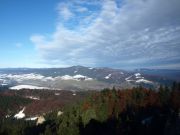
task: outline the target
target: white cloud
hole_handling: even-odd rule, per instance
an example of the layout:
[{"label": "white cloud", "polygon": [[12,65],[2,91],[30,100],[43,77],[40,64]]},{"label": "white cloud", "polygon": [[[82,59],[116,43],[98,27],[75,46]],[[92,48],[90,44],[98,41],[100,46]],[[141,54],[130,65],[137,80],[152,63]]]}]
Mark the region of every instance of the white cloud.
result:
[{"label": "white cloud", "polygon": [[51,63],[50,60],[55,65],[63,64],[64,65],[75,65],[100,66],[129,67],[133,67],[144,66],[157,63],[174,60],[174,64],[170,63],[172,65],[177,65],[180,61],[180,1],[178,0],[129,0],[125,0],[119,5],[114,1],[102,1],[100,7],[100,11],[96,17],[89,20],[86,18],[95,13],[93,13],[80,20],[77,15],[71,12],[71,13],[64,14],[64,18],[71,20],[71,16],[77,17],[79,22],[89,21],[88,25],[77,25],[75,31],[64,26],[62,22],[58,23],[57,27],[54,33],[49,37],[41,35],[39,36],[32,36],[31,39],[36,46],[38,51],[42,58],[47,63]]},{"label": "white cloud", "polygon": [[84,13],[82,12],[87,12],[89,10],[85,7],[78,6],[77,8],[76,6],[76,11],[80,12]]},{"label": "white cloud", "polygon": [[66,21],[73,17],[74,15],[70,10],[67,4],[65,3],[59,3],[57,7],[57,10],[59,14],[59,18],[61,19],[62,18]]}]

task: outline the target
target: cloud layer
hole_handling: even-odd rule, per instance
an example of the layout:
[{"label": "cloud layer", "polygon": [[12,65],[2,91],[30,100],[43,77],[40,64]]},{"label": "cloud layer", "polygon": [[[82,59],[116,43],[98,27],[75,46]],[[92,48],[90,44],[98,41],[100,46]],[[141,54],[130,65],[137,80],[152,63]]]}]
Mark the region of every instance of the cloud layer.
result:
[{"label": "cloud layer", "polygon": [[43,35],[33,35],[30,40],[34,43],[38,53],[41,57],[42,61],[47,64],[53,66],[81,65],[90,66],[106,66],[120,68],[157,67],[176,68],[180,68],[180,0],[128,0],[118,1],[108,0],[106,1],[92,1],[88,2],[83,1],[67,2],[59,3],[57,7],[58,17],[57,27],[54,32],[48,36]]}]

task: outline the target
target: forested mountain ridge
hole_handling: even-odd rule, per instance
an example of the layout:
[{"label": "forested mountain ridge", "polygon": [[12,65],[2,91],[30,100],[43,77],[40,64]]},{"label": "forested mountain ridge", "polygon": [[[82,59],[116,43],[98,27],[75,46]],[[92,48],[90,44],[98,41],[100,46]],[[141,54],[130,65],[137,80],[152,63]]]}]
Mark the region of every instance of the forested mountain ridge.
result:
[{"label": "forested mountain ridge", "polygon": [[164,135],[175,135],[180,133],[179,124],[180,126],[180,119],[179,115],[180,107],[180,89],[179,84],[175,83],[171,88],[160,86],[159,90],[155,91],[141,87],[130,89],[123,90],[109,89],[104,89],[103,91],[94,93],[88,98],[84,100],[69,106],[66,106],[63,111],[63,114],[57,115],[58,111],[54,111],[49,113],[44,116],[46,120],[43,124],[37,126],[32,122],[18,121],[7,120],[1,121],[0,132],[2,134],[16,134],[20,135],[23,134],[28,135],[32,134],[43,135],[49,135],[53,134],[62,135],[97,135],[101,134],[106,135],[147,135],[153,134]]}]

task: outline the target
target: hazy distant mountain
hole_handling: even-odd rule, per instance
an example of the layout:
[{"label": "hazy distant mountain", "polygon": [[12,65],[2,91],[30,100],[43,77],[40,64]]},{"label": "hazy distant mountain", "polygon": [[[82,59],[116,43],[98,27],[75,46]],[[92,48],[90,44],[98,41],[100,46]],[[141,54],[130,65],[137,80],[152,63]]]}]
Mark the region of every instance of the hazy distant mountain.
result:
[{"label": "hazy distant mountain", "polygon": [[142,85],[148,87],[158,87],[160,83],[168,85],[172,83],[173,79],[178,81],[178,77],[177,73],[180,73],[180,70],[156,70],[144,69],[140,69],[133,71],[127,71],[118,69],[104,68],[95,68],[79,66],[71,66],[73,67],[61,68],[14,68],[0,69],[0,86],[7,86],[13,89],[17,89],[26,88],[35,88],[54,89],[77,90],[95,90],[114,86],[120,88],[127,88],[135,86]]},{"label": "hazy distant mountain", "polygon": [[159,76],[167,78],[178,81],[180,81],[180,70],[174,69],[176,70],[168,69],[137,69],[134,71],[149,75]]}]

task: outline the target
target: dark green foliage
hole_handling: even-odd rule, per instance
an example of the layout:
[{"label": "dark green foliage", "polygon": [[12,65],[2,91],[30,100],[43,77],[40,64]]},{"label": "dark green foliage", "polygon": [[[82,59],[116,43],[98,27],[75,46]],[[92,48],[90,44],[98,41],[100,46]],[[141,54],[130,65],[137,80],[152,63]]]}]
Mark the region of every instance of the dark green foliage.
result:
[{"label": "dark green foliage", "polygon": [[25,129],[32,126],[33,125],[35,124],[32,122],[27,122],[23,120],[16,120],[8,119],[4,120],[6,119],[0,121],[0,135],[24,135],[25,133]]},{"label": "dark green foliage", "polygon": [[47,125],[45,130],[44,135],[52,135],[51,129],[49,125]]},{"label": "dark green foliage", "polygon": [[18,96],[12,96],[0,95],[0,110],[3,110],[4,113],[5,111],[7,115],[7,113],[10,114],[14,113],[14,112],[19,106],[23,106],[31,102],[32,102],[32,100]]},{"label": "dark green foliage", "polygon": [[82,117],[82,121],[84,125],[87,125],[91,119],[96,119],[96,117],[97,117],[94,109],[93,108],[89,108],[89,109],[84,112],[83,111]]},{"label": "dark green foliage", "polygon": [[164,89],[163,86],[160,86],[159,90],[159,94],[160,102],[163,104],[168,104],[168,103],[170,99],[170,91],[168,87],[166,86]]},{"label": "dark green foliage", "polygon": [[178,82],[173,82],[172,89],[172,91],[176,91],[174,90],[180,91],[180,82],[176,83]]}]

